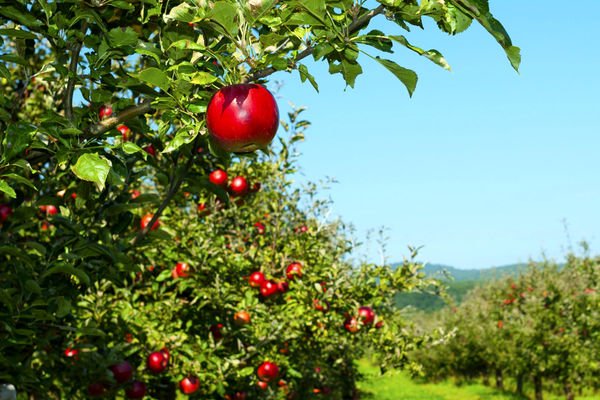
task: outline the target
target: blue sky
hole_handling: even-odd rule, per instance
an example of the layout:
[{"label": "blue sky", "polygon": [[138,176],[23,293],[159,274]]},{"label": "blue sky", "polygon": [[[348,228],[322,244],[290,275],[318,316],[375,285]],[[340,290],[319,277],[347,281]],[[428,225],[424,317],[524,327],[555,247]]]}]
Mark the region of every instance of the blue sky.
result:
[{"label": "blue sky", "polygon": [[600,221],[600,112],[598,67],[600,62],[598,49],[600,2],[591,2],[567,14],[564,3],[491,0],[491,11],[504,25],[522,54],[521,76],[513,70],[499,45],[478,25],[452,38],[441,32],[428,20],[425,31],[416,28],[408,34],[381,18],[372,25],[389,33],[404,34],[412,43],[426,49],[434,48],[442,52],[453,69],[450,73],[411,52],[398,48],[395,54],[386,56],[419,73],[419,83],[411,100],[401,83],[383,68],[362,56],[364,74],[358,78],[354,89],[346,89],[341,76],[329,76],[326,64],[307,64],[321,86],[318,95],[310,85],[300,83],[297,74],[278,73],[271,77],[286,83],[280,93],[280,111],[287,111],[286,100],[309,107],[304,116],[313,123],[301,148],[302,180],[317,180],[332,176],[339,181],[327,193],[335,203],[333,213],[354,224],[361,239],[367,230],[387,226],[389,260],[396,261],[408,254],[407,245],[422,246],[420,260],[466,268],[491,267],[546,256],[560,259],[570,246],[585,238],[598,254]]}]

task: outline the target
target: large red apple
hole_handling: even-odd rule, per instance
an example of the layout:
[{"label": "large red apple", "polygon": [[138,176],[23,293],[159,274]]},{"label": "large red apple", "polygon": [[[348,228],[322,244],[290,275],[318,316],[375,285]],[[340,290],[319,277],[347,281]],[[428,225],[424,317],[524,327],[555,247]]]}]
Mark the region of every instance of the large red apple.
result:
[{"label": "large red apple", "polygon": [[132,399],[140,399],[144,397],[146,392],[146,387],[144,383],[140,381],[134,381],[126,388],[125,393],[127,398]]},{"label": "large red apple", "polygon": [[150,371],[154,373],[159,373],[163,372],[166,368],[168,364],[168,359],[162,351],[154,352],[150,354],[147,358],[147,366]]},{"label": "large red apple", "polygon": [[218,169],[212,172],[209,176],[209,181],[220,187],[226,187],[228,177],[226,172],[222,170]]},{"label": "large red apple", "polygon": [[358,315],[359,317],[365,325],[369,325],[373,323],[375,316],[375,314],[373,310],[369,307],[364,306],[366,307],[360,307],[358,310]]},{"label": "large red apple", "polygon": [[188,376],[180,381],[179,383],[179,387],[182,393],[187,394],[192,394],[196,392],[199,388],[199,379],[193,376]]},{"label": "large red apple", "polygon": [[264,362],[258,367],[257,372],[258,377],[261,381],[268,382],[273,381],[279,375],[279,370],[278,365],[272,362],[267,361]]},{"label": "large red apple", "polygon": [[131,364],[127,361],[120,362],[122,363],[112,365],[112,366],[108,368],[112,371],[114,378],[118,383],[123,383],[128,381],[132,378],[133,370]]},{"label": "large red apple", "polygon": [[264,283],[266,278],[265,277],[264,273],[257,271],[250,275],[249,280],[250,286],[254,287],[255,288],[260,288],[263,283]]},{"label": "large red apple", "polygon": [[247,152],[268,146],[275,136],[279,123],[279,111],[274,97],[266,88],[257,84],[237,84],[222,88],[212,98],[208,106],[206,116],[207,126],[211,137],[214,142],[225,150],[233,152]]}]

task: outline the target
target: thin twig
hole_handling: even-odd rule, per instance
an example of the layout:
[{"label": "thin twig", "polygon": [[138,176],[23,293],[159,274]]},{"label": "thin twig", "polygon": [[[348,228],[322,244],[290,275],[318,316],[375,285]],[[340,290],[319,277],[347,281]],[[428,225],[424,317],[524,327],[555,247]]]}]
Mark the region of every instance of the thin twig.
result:
[{"label": "thin twig", "polygon": [[[76,43],[73,48],[71,61],[69,69],[69,77],[67,85],[66,94],[63,101],[63,107],[65,111],[65,116],[69,121],[73,122],[73,105],[72,103],[74,90],[75,86],[75,82],[77,77],[77,68],[79,60],[80,51],[83,46],[83,40]],[[82,23],[81,32],[84,36],[88,28],[88,23],[86,19]]]},{"label": "thin twig", "polygon": [[98,136],[104,133],[129,119],[133,118],[146,113],[152,110],[152,105],[151,107],[152,100],[148,100],[139,104],[125,108],[117,115],[105,119],[95,124],[90,126],[86,129],[86,133],[90,136]]}]

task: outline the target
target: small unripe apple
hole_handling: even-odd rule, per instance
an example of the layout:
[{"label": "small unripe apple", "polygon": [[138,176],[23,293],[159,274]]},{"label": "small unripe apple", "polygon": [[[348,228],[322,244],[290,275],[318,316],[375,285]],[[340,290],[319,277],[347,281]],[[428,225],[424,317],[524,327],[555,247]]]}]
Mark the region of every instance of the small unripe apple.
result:
[{"label": "small unripe apple", "polygon": [[249,280],[250,286],[254,287],[255,288],[260,288],[265,281],[266,279],[265,274],[261,272],[257,271],[250,275]]},{"label": "small unripe apple", "polygon": [[242,196],[246,194],[248,190],[248,184],[245,178],[241,176],[236,176],[232,181],[230,185],[230,190],[233,196]]},{"label": "small unripe apple", "polygon": [[115,380],[119,383],[123,383],[128,381],[132,378],[133,370],[131,365],[128,361],[124,361],[118,364],[115,364],[110,367],[109,368],[113,374]]},{"label": "small unripe apple", "polygon": [[272,362],[266,361],[259,366],[257,370],[257,375],[260,380],[264,382],[268,382],[272,381],[278,377],[279,371],[278,365]]},{"label": "small unripe apple", "polygon": [[209,176],[209,181],[218,186],[222,187],[226,187],[228,177],[226,172],[222,170],[218,169],[212,172]]},{"label": "small unripe apple", "polygon": [[179,387],[182,393],[187,394],[192,394],[196,392],[199,388],[199,381],[196,377],[192,376],[188,376],[180,381],[179,383]]},{"label": "small unripe apple", "polygon": [[126,388],[125,393],[127,398],[132,399],[140,399],[144,397],[146,392],[146,387],[144,383],[140,381],[134,381]]},{"label": "small unripe apple", "polygon": [[257,84],[237,84],[222,88],[214,95],[209,103],[206,114],[206,122],[211,139],[224,150],[232,152],[247,152],[267,147],[275,136],[279,123],[279,111],[274,97],[266,88]]}]

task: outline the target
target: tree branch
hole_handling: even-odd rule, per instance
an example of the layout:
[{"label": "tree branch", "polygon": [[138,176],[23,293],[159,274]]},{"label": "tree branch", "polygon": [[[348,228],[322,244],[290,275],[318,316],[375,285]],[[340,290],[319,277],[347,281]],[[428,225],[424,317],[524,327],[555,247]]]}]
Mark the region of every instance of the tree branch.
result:
[{"label": "tree branch", "polygon": [[[70,65],[69,70],[70,74],[67,85],[66,93],[63,102],[63,107],[65,111],[65,116],[69,121],[73,122],[73,104],[72,106],[73,95],[77,73],[77,68],[79,60],[80,51],[83,46],[83,41],[78,41],[74,46],[72,52],[72,56]],[[81,31],[84,36],[88,28],[88,23],[86,19],[82,23]]]},{"label": "tree branch", "polygon": [[[368,23],[371,19],[385,11],[385,7],[381,5],[358,18],[348,25],[347,30],[349,34],[357,32],[362,28],[364,24]],[[273,66],[265,69],[256,71],[243,78],[241,83],[247,83],[267,77],[277,71]],[[315,51],[315,47],[311,46],[303,51],[295,58],[294,63],[303,59],[310,55]]]},{"label": "tree branch", "polygon": [[151,107],[152,100],[148,100],[141,103],[124,109],[117,115],[104,119],[97,123],[86,128],[86,133],[90,136],[98,136],[113,128],[129,119],[133,118],[146,113],[152,110],[152,105]]}]

